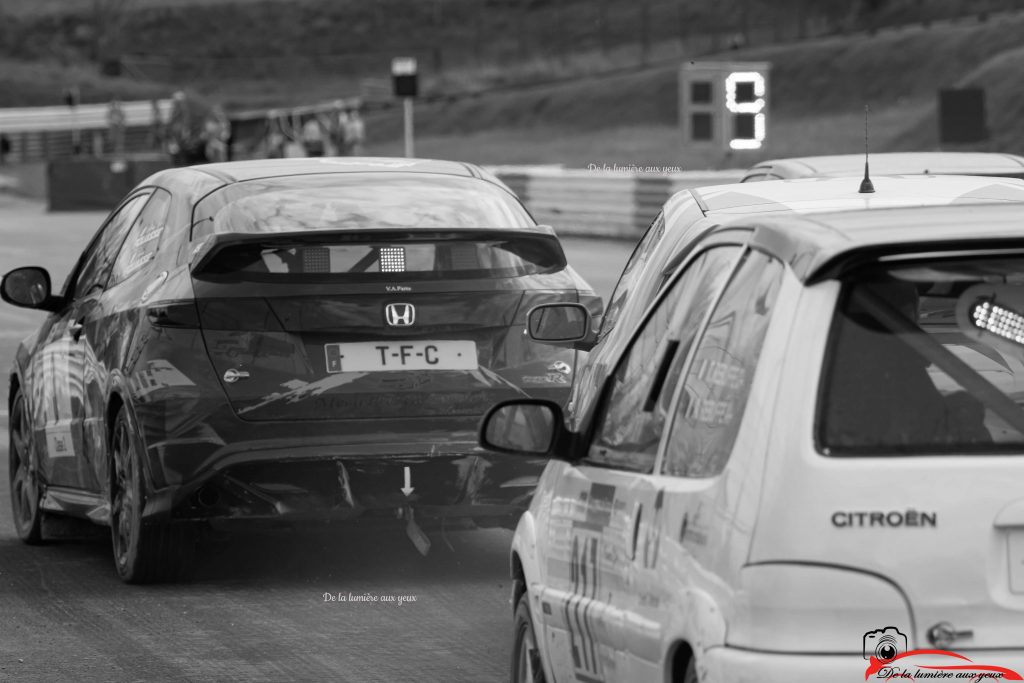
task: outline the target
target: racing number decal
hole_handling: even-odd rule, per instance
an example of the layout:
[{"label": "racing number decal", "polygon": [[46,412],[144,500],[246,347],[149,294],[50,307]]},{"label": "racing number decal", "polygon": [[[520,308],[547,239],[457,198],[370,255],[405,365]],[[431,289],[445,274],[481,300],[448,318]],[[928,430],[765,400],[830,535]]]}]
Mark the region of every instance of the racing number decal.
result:
[{"label": "racing number decal", "polygon": [[603,668],[599,660],[595,634],[595,625],[600,616],[594,612],[599,606],[600,570],[599,561],[602,535],[608,531],[615,503],[615,487],[604,484],[592,483],[588,491],[582,493],[581,500],[585,500],[585,518],[574,522],[572,532],[572,548],[570,562],[570,588],[564,608],[575,679],[589,683],[595,683],[604,679]]},{"label": "racing number decal", "polygon": [[573,536],[570,572],[571,592],[565,606],[565,614],[574,669],[577,680],[587,681],[601,680],[594,637],[592,608],[597,597],[598,585],[597,559],[598,555],[599,535],[592,532],[586,531]]}]

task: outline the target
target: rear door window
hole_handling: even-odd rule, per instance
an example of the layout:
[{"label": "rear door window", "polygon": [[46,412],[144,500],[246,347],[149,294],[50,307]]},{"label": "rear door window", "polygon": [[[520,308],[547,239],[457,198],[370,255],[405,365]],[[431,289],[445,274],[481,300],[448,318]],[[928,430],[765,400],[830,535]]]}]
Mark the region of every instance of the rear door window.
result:
[{"label": "rear door window", "polygon": [[172,196],[165,190],[155,189],[151,198],[132,226],[114,263],[109,282],[111,286],[122,282],[139,270],[154,257],[163,234]]},{"label": "rear door window", "polygon": [[781,262],[759,252],[750,251],[727,286],[707,323],[689,364],[676,406],[663,468],[666,474],[697,478],[715,476],[723,470],[731,453],[743,417],[753,378],[784,272]]},{"label": "rear door window", "polygon": [[136,194],[125,201],[108,219],[82,258],[80,266],[70,279],[68,284],[73,287],[72,295],[74,299],[81,298],[97,287],[105,287],[115,259],[128,232],[131,228],[150,195],[148,191]]},{"label": "rear door window", "polygon": [[846,275],[831,331],[819,401],[817,437],[821,451],[828,455],[930,454],[1009,451],[1020,452],[1024,442],[1024,260],[1017,256],[992,258],[926,260],[858,269]]},{"label": "rear door window", "polygon": [[598,418],[598,427],[588,455],[588,463],[624,468],[647,473],[652,471],[671,396],[695,335],[740,252],[740,246],[722,245],[705,251],[694,258],[672,288],[657,305],[610,379]]}]

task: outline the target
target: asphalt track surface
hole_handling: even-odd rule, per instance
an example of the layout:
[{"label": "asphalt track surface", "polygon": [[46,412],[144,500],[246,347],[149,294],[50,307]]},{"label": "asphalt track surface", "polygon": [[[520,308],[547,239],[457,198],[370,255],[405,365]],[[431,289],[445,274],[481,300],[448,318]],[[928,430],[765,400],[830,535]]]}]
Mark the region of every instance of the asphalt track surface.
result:
[{"label": "asphalt track surface", "polygon": [[[408,681],[479,682],[507,680],[511,629],[507,556],[510,531],[480,530],[433,534],[431,554],[422,558],[402,532],[344,527],[329,531],[275,533],[258,530],[207,541],[195,576],[189,583],[141,587],[122,584],[114,573],[107,530],[85,526],[91,534],[30,548],[18,542],[11,524],[8,482],[6,412],[0,415],[0,639],[0,682],[85,681]],[[47,266],[58,288],[103,217],[96,213],[46,214],[41,205],[0,195],[0,273],[22,264]],[[633,245],[620,242],[569,238],[564,244],[571,263],[606,299]],[[42,315],[0,303],[0,364],[6,372],[18,341],[40,323]]]}]

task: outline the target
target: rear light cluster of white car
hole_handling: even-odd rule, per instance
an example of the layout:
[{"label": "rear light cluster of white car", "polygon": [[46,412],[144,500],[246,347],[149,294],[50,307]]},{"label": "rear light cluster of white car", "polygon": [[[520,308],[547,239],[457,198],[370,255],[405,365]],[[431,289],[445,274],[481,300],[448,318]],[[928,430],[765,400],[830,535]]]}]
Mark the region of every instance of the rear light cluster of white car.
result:
[{"label": "rear light cluster of white car", "polygon": [[970,314],[972,323],[977,327],[1018,343],[1024,344],[1024,316],[1016,312],[998,305],[988,300],[982,300],[972,306]]}]

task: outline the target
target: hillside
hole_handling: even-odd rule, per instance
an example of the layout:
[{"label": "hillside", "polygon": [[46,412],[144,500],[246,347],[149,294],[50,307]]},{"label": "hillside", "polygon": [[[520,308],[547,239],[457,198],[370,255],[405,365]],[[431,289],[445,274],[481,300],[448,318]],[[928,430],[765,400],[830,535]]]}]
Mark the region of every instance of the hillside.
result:
[{"label": "hillside", "polygon": [[[993,14],[993,10],[1020,3],[1013,0],[882,0],[880,10],[870,15],[855,10],[864,3],[833,0],[495,0],[203,0],[136,0],[105,34],[93,31],[82,0],[23,0],[22,12],[0,16],[0,106],[55,104],[66,85],[80,84],[85,102],[163,96],[185,85],[236,108],[310,103],[356,93],[366,86],[368,74],[387,93],[387,62],[394,53],[419,55],[428,99],[416,104],[417,153],[489,163],[527,163],[679,165],[676,72],[684,56],[772,62],[770,143],[762,157],[856,151],[863,147],[863,105],[871,105],[872,146],[877,149],[931,149],[936,147],[935,90],[954,85],[986,86],[994,141],[981,147],[1024,153],[1024,88],[1019,82],[1024,12]],[[369,153],[401,154],[401,119],[398,109],[368,111]],[[124,76],[103,76],[82,60],[97,49],[96,59],[118,55]],[[751,47],[721,51],[738,30]],[[955,21],[939,21],[970,6],[974,13]],[[924,17],[929,20],[899,28],[877,27]],[[844,33],[866,23],[871,32]],[[12,3],[0,1],[0,13],[9,12]],[[820,37],[793,41],[797,34]]]},{"label": "hillside", "polygon": [[[854,152],[863,148],[863,105],[871,105],[872,146],[878,149],[932,149],[938,147],[934,108],[938,88],[980,84],[988,89],[990,123],[998,138],[987,147],[1024,153],[1024,87],[1019,80],[1024,12],[990,18],[879,32],[874,35],[840,36],[780,46],[731,51],[718,55],[722,58],[772,61],[771,145],[761,156]],[[585,165],[601,158],[626,163],[679,164],[677,136],[677,63],[618,75],[494,93],[417,109],[417,130],[424,136],[422,149],[476,161],[498,163],[505,152],[517,160]],[[401,131],[397,112],[375,116],[371,130],[377,140],[397,138]],[[558,159],[551,151],[555,149],[568,156]],[[393,149],[384,142],[380,151]]]},{"label": "hillside", "polygon": [[[386,81],[392,55],[418,56],[427,91],[443,92],[588,74],[629,67],[649,66],[685,55],[709,54],[730,44],[763,45],[907,22],[986,13],[1019,5],[1019,0],[685,0],[329,0],[0,0],[0,59],[88,66],[137,82],[164,85],[166,89],[190,87],[234,105],[284,105],[311,92],[315,80],[330,80],[332,94],[353,95],[367,78]],[[19,92],[15,86],[4,94],[6,101],[17,103]]]},{"label": "hillside", "polygon": [[[972,148],[988,151],[1000,151],[1024,154],[1024,89],[1021,85],[1020,74],[1024,72],[1024,46],[1016,49],[1006,51],[989,59],[955,83],[956,87],[983,87],[986,92],[986,111],[991,137],[990,142],[972,146]],[[932,131],[937,130],[938,124],[936,107],[930,106],[925,114],[909,125],[893,141],[893,148],[900,150],[924,149],[934,145]]]}]

